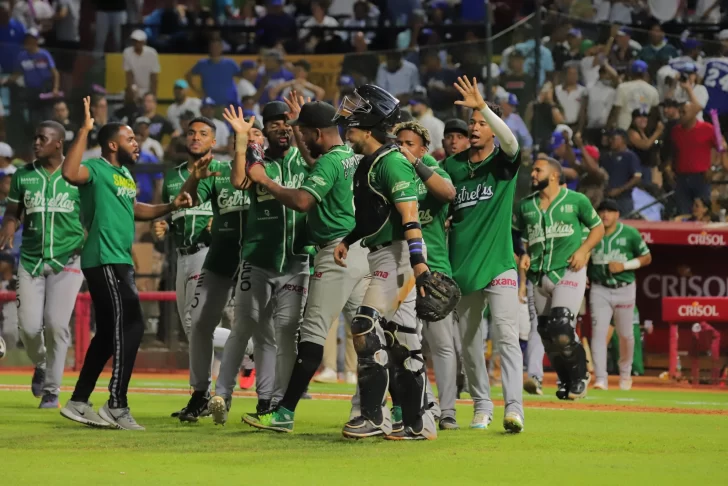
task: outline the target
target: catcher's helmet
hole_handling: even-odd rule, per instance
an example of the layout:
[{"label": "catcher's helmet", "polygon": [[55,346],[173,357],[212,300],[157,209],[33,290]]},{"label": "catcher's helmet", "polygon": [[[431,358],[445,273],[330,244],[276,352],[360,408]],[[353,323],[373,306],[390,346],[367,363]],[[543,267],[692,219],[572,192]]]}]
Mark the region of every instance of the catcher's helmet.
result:
[{"label": "catcher's helmet", "polygon": [[356,127],[367,129],[376,128],[385,131],[398,122],[400,113],[399,100],[383,89],[375,85],[367,84],[356,89],[342,100],[333,120],[339,125],[345,128]]}]

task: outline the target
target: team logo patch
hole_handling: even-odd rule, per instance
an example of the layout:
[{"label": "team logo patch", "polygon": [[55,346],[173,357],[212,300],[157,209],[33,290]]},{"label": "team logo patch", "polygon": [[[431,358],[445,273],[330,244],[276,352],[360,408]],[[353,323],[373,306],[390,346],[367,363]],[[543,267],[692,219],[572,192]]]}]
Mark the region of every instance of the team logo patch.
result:
[{"label": "team logo patch", "polygon": [[510,287],[514,288],[517,287],[517,282],[515,279],[509,278],[496,278],[491,282],[490,286],[497,287]]},{"label": "team logo patch", "polygon": [[82,273],[80,269],[75,268],[66,266],[66,267],[63,268],[63,272],[66,272],[76,274],[80,274]]},{"label": "team logo patch", "polygon": [[282,290],[291,291],[301,295],[306,295],[307,293],[307,288],[303,286],[299,285],[289,284],[285,284],[282,288]]},{"label": "team logo patch", "polygon": [[323,275],[323,272],[314,272],[311,277],[311,278],[316,279],[321,279]]},{"label": "team logo patch", "polygon": [[398,182],[392,187],[391,192],[394,193],[399,191],[403,191],[409,187],[410,187],[411,183],[407,181],[401,181],[399,182]]},{"label": "team logo patch", "polygon": [[319,176],[314,176],[310,177],[310,179],[315,185],[319,185],[322,186],[326,185],[326,183],[324,179]]},{"label": "team logo patch", "polygon": [[384,271],[380,271],[378,270],[373,272],[373,276],[374,278],[378,278],[384,280],[388,278],[389,273]]},{"label": "team logo patch", "polygon": [[563,279],[559,281],[558,285],[561,286],[567,286],[573,288],[578,288],[579,285],[578,282],[569,280],[563,280]]}]

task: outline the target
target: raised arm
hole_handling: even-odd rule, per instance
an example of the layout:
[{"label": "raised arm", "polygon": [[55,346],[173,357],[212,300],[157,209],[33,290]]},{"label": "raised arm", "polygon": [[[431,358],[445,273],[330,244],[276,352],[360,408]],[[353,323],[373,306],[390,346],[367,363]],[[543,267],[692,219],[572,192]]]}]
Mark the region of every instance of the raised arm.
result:
[{"label": "raised arm", "polygon": [[172,203],[153,205],[137,202],[134,203],[134,216],[136,221],[149,221],[163,217],[175,210],[181,208],[187,208],[192,207],[192,198],[188,193],[180,191]]},{"label": "raised arm", "polygon": [[[290,120],[296,119],[300,114],[301,108],[304,103],[303,97],[298,94],[296,90],[292,90],[284,101],[289,108],[289,112],[287,115]],[[303,141],[299,126],[293,126],[293,132],[297,147],[302,156],[309,167],[313,167],[315,165],[316,159],[312,157],[306,145]],[[307,102],[311,102],[310,98]]]},{"label": "raised arm", "polygon": [[90,180],[90,174],[88,168],[81,164],[83,155],[86,149],[88,136],[94,125],[94,120],[91,116],[90,111],[90,97],[86,96],[83,100],[84,106],[84,122],[77,134],[75,140],[69,150],[62,166],[62,177],[70,184],[77,186],[85,184]]},{"label": "raised arm", "polygon": [[[242,190],[246,190],[252,185],[252,181],[248,178],[246,170],[249,133],[255,121],[254,115],[248,122],[245,121],[241,107],[236,108],[231,105],[224,109],[223,116],[233,129],[235,136],[235,150],[232,164],[231,165],[231,184],[237,189]],[[254,149],[250,152],[256,152]]]}]

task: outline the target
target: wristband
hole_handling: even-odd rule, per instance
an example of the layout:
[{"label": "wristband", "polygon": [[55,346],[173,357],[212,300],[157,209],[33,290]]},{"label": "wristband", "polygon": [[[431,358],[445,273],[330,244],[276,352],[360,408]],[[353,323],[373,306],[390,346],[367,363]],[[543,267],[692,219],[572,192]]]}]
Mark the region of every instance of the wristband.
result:
[{"label": "wristband", "polygon": [[407,240],[408,247],[410,256],[410,263],[412,267],[416,266],[417,264],[424,263],[426,264],[426,260],[424,256],[423,247],[423,238],[412,238]]},{"label": "wristband", "polygon": [[641,266],[641,262],[636,258],[635,258],[628,261],[623,264],[624,270],[635,270],[640,268]]},{"label": "wristband", "polygon": [[421,230],[421,226],[419,222],[413,222],[415,221],[411,222],[403,223],[403,227],[405,232],[410,230],[419,229]]},{"label": "wristband", "polygon": [[418,159],[416,164],[414,165],[415,171],[419,178],[424,182],[425,182],[434,174],[434,170],[430,167],[423,163]]}]

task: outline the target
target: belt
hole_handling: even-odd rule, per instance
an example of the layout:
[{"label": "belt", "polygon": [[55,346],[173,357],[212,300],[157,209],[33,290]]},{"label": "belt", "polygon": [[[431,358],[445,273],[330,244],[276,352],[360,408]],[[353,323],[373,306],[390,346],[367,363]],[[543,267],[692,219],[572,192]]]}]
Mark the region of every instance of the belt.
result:
[{"label": "belt", "polygon": [[608,284],[594,281],[592,284],[602,286],[606,288],[612,289],[616,289],[620,288],[625,287],[631,284],[632,283],[623,282],[619,282],[615,284]]},{"label": "belt", "polygon": [[391,242],[387,242],[377,245],[370,246],[366,247],[371,251],[369,252],[375,252],[393,245],[391,244],[394,244],[390,241]]},{"label": "belt", "polygon": [[198,244],[187,247],[177,249],[178,255],[183,256],[187,256],[192,255],[197,253],[203,249],[209,246],[203,243]]},{"label": "belt", "polygon": [[320,244],[314,245],[314,247],[317,253],[323,249],[340,240],[333,240]]}]

